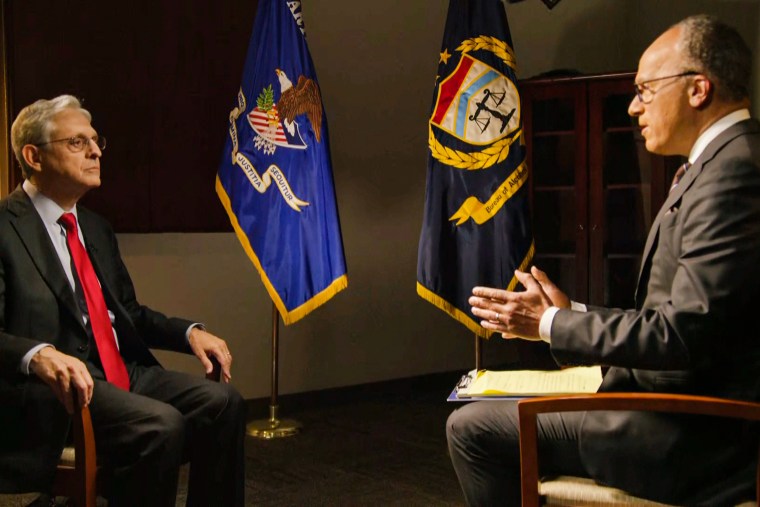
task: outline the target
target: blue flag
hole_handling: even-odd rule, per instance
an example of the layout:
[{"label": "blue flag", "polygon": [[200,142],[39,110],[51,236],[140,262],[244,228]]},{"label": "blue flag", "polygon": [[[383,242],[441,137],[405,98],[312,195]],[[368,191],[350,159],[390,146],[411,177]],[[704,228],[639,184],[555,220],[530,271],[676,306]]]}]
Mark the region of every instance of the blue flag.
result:
[{"label": "blue flag", "polygon": [[513,270],[528,268],[534,249],[529,213],[526,154],[522,133],[521,107],[515,70],[516,61],[502,0],[450,0],[429,122],[429,151],[425,211],[418,252],[417,289],[418,294],[449,314],[479,336],[488,337],[492,333],[480,325],[468,302],[473,287],[477,285],[513,289],[518,285]]},{"label": "blue flag", "polygon": [[229,133],[216,179],[216,190],[243,248],[257,269],[269,294],[286,324],[298,321],[347,286],[347,274],[331,168],[327,126],[313,63],[306,43],[301,13],[301,1],[259,0],[257,15],[249,45],[237,101],[229,116]]}]

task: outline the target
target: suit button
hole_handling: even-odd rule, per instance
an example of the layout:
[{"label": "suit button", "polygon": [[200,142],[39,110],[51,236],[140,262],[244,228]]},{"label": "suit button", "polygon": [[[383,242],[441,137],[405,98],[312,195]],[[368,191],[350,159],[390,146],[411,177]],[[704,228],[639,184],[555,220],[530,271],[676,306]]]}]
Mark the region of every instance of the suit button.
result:
[{"label": "suit button", "polygon": [[86,352],[88,349],[88,345],[81,345],[77,347],[77,350],[80,352]]}]

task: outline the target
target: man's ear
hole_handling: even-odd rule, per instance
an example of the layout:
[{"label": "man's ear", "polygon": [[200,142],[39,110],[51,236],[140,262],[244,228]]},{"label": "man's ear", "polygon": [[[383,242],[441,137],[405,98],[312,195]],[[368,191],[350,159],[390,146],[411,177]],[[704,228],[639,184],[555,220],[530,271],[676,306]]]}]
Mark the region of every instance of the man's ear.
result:
[{"label": "man's ear", "polygon": [[41,159],[40,148],[30,144],[28,144],[22,147],[21,154],[26,164],[37,172],[41,171]]},{"label": "man's ear", "polygon": [[697,75],[689,89],[689,101],[691,106],[697,109],[705,108],[711,101],[714,93],[714,84],[705,76],[701,75]]}]

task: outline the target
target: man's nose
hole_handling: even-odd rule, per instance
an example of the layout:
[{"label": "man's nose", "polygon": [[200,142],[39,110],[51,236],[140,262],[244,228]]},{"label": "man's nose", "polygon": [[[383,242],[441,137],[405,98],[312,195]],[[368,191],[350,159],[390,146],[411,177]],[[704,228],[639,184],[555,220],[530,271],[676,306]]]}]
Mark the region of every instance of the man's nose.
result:
[{"label": "man's nose", "polygon": [[643,105],[639,99],[637,95],[634,95],[629,105],[628,110],[628,114],[632,117],[636,117],[641,115],[643,111]]},{"label": "man's nose", "polygon": [[88,157],[92,157],[94,156],[99,158],[102,156],[102,152],[95,140],[91,139],[87,139],[87,145],[85,148]]}]

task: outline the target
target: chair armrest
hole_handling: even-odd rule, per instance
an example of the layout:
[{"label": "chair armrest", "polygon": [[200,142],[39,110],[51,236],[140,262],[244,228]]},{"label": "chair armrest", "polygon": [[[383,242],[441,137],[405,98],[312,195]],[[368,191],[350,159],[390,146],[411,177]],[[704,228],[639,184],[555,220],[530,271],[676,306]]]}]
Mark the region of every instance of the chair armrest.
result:
[{"label": "chair armrest", "polygon": [[[626,411],[630,410],[683,413],[724,417],[760,421],[760,403],[702,396],[650,393],[598,393],[590,394],[542,397],[519,400],[518,405],[520,442],[522,499],[524,506],[537,506],[539,502],[537,485],[538,481],[537,432],[536,417],[538,413],[584,411]],[[760,501],[760,466],[757,481],[757,497]]]},{"label": "chair armrest", "polygon": [[90,412],[88,406],[80,407],[76,399],[76,407],[72,416],[72,429],[74,444],[74,465],[59,463],[52,490],[56,495],[72,497],[77,505],[88,506],[95,506],[97,493],[97,468],[96,445]]}]

